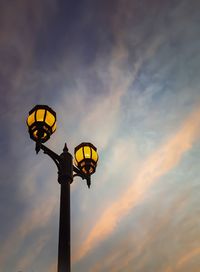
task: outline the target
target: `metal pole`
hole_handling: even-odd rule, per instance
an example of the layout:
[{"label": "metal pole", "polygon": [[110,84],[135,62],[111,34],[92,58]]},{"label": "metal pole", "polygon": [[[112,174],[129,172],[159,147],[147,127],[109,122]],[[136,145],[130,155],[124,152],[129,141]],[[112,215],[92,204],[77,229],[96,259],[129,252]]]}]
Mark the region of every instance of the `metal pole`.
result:
[{"label": "metal pole", "polygon": [[58,256],[58,272],[70,272],[70,266],[71,268],[70,261],[70,182],[66,182],[66,183],[61,184],[60,201],[60,211],[59,232],[59,237]]},{"label": "metal pole", "polygon": [[72,156],[68,151],[68,150],[66,143],[62,153],[59,158],[59,162],[58,183],[59,181],[61,187],[60,200],[60,211],[59,230],[59,234],[58,255],[58,272],[70,272],[71,270],[70,257],[70,184],[73,180],[73,167]]},{"label": "metal pole", "polygon": [[[57,166],[58,170],[58,182],[61,186],[60,195],[60,208],[59,231],[58,254],[58,263],[57,272],[71,272],[70,247],[70,185],[73,181],[73,176],[79,176],[83,179],[86,179],[89,188],[91,183],[90,176],[85,175],[81,173],[79,169],[73,166],[73,157],[68,151],[67,145],[65,144],[62,154],[58,155],[50,149],[42,144],[43,143],[36,142],[36,150],[37,154],[41,148],[44,152],[44,153],[50,156]],[[73,170],[77,174],[73,175]]]}]

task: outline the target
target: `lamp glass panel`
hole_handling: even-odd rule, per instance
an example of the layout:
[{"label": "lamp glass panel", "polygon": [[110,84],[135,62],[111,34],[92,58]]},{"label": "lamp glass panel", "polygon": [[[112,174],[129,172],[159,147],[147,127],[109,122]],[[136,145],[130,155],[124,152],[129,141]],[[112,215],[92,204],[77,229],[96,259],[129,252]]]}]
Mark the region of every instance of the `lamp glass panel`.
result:
[{"label": "lamp glass panel", "polygon": [[43,137],[42,135],[42,139],[46,138],[47,137],[47,133],[44,133]]},{"label": "lamp glass panel", "polygon": [[78,163],[84,159],[83,155],[83,151],[81,147],[80,149],[76,151],[75,156],[76,160]]},{"label": "lamp glass panel", "polygon": [[[33,132],[34,137],[37,141],[38,138],[38,134],[37,136],[38,130],[37,130]],[[43,135],[41,138],[41,139],[45,139],[43,138],[47,137],[47,133],[45,131]]]},{"label": "lamp glass panel", "polygon": [[55,132],[57,125],[56,127],[56,122],[52,128],[52,133]]},{"label": "lamp glass panel", "polygon": [[35,122],[35,112],[32,113],[32,114],[28,116],[27,123],[29,127]]},{"label": "lamp glass panel", "polygon": [[84,146],[84,152],[85,158],[91,158],[91,154],[90,147],[88,146]]},{"label": "lamp glass panel", "polygon": [[36,116],[36,120],[39,121],[44,121],[45,110],[44,109],[41,109],[37,110]]},{"label": "lamp glass panel", "polygon": [[84,161],[80,163],[81,168],[82,167],[85,166],[85,161]]},{"label": "lamp glass panel", "polygon": [[53,114],[48,111],[47,110],[45,122],[46,123],[50,126],[52,126],[54,124],[55,120],[55,118]]},{"label": "lamp glass panel", "polygon": [[33,134],[35,139],[38,139],[37,133],[38,131],[36,129],[36,132],[35,130]]},{"label": "lamp glass panel", "polygon": [[97,153],[93,148],[92,150],[92,158],[96,163],[98,159],[98,155]]}]

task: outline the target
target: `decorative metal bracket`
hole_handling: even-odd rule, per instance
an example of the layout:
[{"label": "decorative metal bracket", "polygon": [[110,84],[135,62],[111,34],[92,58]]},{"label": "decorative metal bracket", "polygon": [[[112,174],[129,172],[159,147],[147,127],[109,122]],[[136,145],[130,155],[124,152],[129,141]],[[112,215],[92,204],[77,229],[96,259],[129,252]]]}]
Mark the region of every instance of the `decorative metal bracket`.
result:
[{"label": "decorative metal bracket", "polygon": [[[71,155],[68,151],[67,145],[65,144],[63,151],[64,152],[60,155],[57,154],[53,151],[47,147],[43,144],[38,142],[36,142],[36,146],[35,148],[37,155],[41,149],[43,150],[44,154],[47,154],[55,163],[58,169],[58,179],[59,183],[62,183],[63,178],[68,178],[70,181],[71,184],[73,182],[73,178],[77,176],[81,177],[84,181],[85,178],[87,185],[89,189],[91,185],[91,176],[89,175],[85,175],[76,167],[71,162],[72,166],[72,169],[69,170],[69,172],[72,172],[72,174],[68,173],[66,173],[65,165],[66,165],[65,161],[66,157],[65,156],[66,154]],[[75,173],[74,175],[73,173],[74,171]],[[68,166],[69,168],[69,163]]]},{"label": "decorative metal bracket", "polygon": [[85,179],[88,187],[89,189],[91,185],[91,176],[84,175],[79,169],[74,166],[73,165],[73,170],[76,174],[73,175],[73,177],[79,176],[80,177],[83,179]]},{"label": "decorative metal bracket", "polygon": [[60,156],[50,149],[41,143],[36,142],[38,143],[36,143],[36,148],[35,148],[37,155],[39,152],[41,148],[43,150],[44,154],[47,154],[55,163],[58,169],[59,172],[60,168],[60,164],[59,166],[60,160]]}]

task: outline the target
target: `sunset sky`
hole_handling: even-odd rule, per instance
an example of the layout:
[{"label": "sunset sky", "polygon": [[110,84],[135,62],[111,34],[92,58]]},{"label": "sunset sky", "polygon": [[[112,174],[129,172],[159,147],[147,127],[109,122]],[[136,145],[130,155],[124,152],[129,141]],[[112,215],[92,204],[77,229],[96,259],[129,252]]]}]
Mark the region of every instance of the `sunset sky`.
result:
[{"label": "sunset sky", "polygon": [[1,123],[0,144],[0,272],[56,272],[57,262],[59,203],[60,188],[57,179],[57,170],[53,162],[41,152],[36,156],[34,143],[29,137],[26,125],[27,113],[37,104],[46,104],[57,112],[57,130],[46,144],[60,155],[66,141],[72,155],[75,146],[82,142],[91,142],[97,147],[99,155],[97,171],[92,177],[92,187],[88,189],[85,182],[76,177],[71,187],[71,232],[72,272],[200,272],[200,2],[196,0],[81,0],[77,1],[59,0],[0,0],[0,119]]}]

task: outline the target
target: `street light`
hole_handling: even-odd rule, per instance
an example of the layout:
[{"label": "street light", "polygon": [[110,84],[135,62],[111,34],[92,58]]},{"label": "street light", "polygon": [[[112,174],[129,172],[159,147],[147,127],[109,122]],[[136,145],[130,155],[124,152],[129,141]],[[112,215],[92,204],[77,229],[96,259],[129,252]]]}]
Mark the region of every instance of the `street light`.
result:
[{"label": "street light", "polygon": [[75,155],[75,164],[79,169],[82,174],[88,176],[87,183],[87,184],[89,188],[91,184],[90,179],[91,174],[92,174],[95,172],[98,159],[98,156],[96,147],[90,143],[86,143],[84,142],[77,146],[74,151]]},{"label": "street light", "polygon": [[95,172],[98,159],[98,155],[96,147],[90,143],[84,142],[77,146],[74,151],[74,159],[75,167],[73,164],[73,157],[68,151],[67,145],[64,146],[63,152],[59,155],[44,145],[43,143],[47,141],[56,130],[56,113],[49,107],[45,105],[36,105],[29,113],[27,120],[27,124],[30,136],[30,138],[36,142],[36,146],[35,149],[37,154],[42,149],[44,153],[48,155],[55,163],[58,169],[58,181],[61,186],[60,201],[60,209],[59,232],[58,255],[58,272],[70,272],[70,199],[70,185],[73,181],[74,176],[78,176],[86,180],[89,189],[91,185],[91,175]]},{"label": "street light", "polygon": [[55,131],[56,129],[56,113],[49,107],[45,105],[36,105],[29,113],[29,115],[27,119],[27,123],[29,130],[29,132],[31,139],[37,142],[42,143],[46,142]]}]

